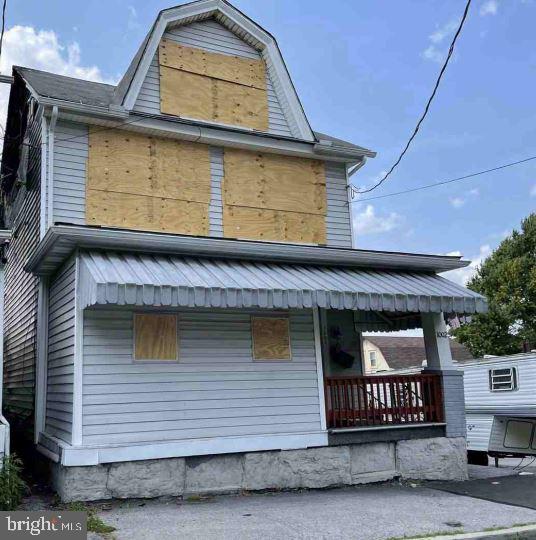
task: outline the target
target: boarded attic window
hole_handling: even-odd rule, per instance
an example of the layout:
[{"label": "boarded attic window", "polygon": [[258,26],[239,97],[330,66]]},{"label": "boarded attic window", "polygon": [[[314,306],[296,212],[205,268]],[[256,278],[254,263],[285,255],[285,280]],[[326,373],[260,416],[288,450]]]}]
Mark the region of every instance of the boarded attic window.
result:
[{"label": "boarded attic window", "polygon": [[251,317],[251,323],[253,346],[253,359],[258,360],[276,361],[283,360],[291,360],[290,338],[289,331],[289,322],[288,318],[265,317]]},{"label": "boarded attic window", "polygon": [[150,314],[134,313],[134,360],[142,362],[156,361],[169,362],[178,360],[178,349],[177,316],[172,314]]}]

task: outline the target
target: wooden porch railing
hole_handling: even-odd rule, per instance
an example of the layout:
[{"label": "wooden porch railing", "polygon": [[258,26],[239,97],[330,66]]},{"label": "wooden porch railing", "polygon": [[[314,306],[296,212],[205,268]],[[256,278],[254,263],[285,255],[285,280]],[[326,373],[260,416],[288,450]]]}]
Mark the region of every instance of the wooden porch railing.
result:
[{"label": "wooden porch railing", "polygon": [[436,422],[444,422],[443,403],[440,377],[435,374],[413,374],[409,375],[362,376],[356,377],[325,377],[325,396],[328,428],[344,428],[351,427],[414,424]]}]

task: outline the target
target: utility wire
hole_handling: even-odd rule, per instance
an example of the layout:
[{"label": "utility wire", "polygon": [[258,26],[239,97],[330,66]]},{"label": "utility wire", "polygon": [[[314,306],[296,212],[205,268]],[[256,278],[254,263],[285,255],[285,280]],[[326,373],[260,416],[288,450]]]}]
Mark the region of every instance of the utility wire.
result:
[{"label": "utility wire", "polygon": [[351,203],[358,203],[380,199],[396,196],[444,185],[478,176],[507,168],[536,159],[536,156],[533,156],[520,160],[508,163],[491,168],[472,173],[459,177],[428,184],[414,188],[404,190],[366,198],[362,199],[352,200]]},{"label": "utility wire", "polygon": [[376,184],[369,188],[361,190],[350,184],[349,187],[350,188],[352,197],[357,194],[369,193],[384,183],[398,165],[408,150],[412,142],[416,136],[422,124],[428,113],[433,100],[436,94],[451,57],[453,53],[456,42],[461,32],[467,16],[471,2],[471,0],[467,0],[465,8],[460,22],[449,48],[447,56],[443,65],[440,71],[431,95],[430,96],[425,107],[424,111],[419,119],[413,132],[399,156],[398,158],[389,170]]},{"label": "utility wire", "polygon": [[1,58],[3,40],[5,28],[5,18],[6,6],[7,0],[3,0],[2,16],[2,20],[0,36],[0,56]]}]

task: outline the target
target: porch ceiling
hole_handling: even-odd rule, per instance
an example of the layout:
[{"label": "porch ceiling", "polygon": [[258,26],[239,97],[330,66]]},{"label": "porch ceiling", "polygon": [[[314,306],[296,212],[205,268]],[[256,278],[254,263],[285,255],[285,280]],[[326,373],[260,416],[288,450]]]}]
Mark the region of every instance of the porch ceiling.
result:
[{"label": "porch ceiling", "polygon": [[80,294],[81,307],[110,304],[144,306],[248,308],[291,308],[314,307],[355,310],[422,313],[426,312],[465,313],[486,312],[487,305],[484,297],[432,273],[407,272],[293,264],[266,263],[253,261],[213,259],[191,257],[112,252],[87,251],[80,254]]}]

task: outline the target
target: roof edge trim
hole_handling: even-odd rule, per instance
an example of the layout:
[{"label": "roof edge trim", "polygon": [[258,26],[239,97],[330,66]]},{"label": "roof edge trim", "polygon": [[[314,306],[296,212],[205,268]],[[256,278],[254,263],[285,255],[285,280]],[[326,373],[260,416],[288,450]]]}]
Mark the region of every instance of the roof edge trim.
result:
[{"label": "roof edge trim", "polygon": [[49,275],[77,248],[107,249],[134,252],[148,252],[165,254],[186,255],[214,258],[241,259],[283,263],[304,263],[312,265],[340,266],[436,273],[464,267],[470,263],[457,256],[447,256],[374,251],[339,248],[204,237],[182,236],[164,233],[145,232],[119,229],[59,224],[51,226],[33,254],[26,263],[25,270],[38,275]]}]

